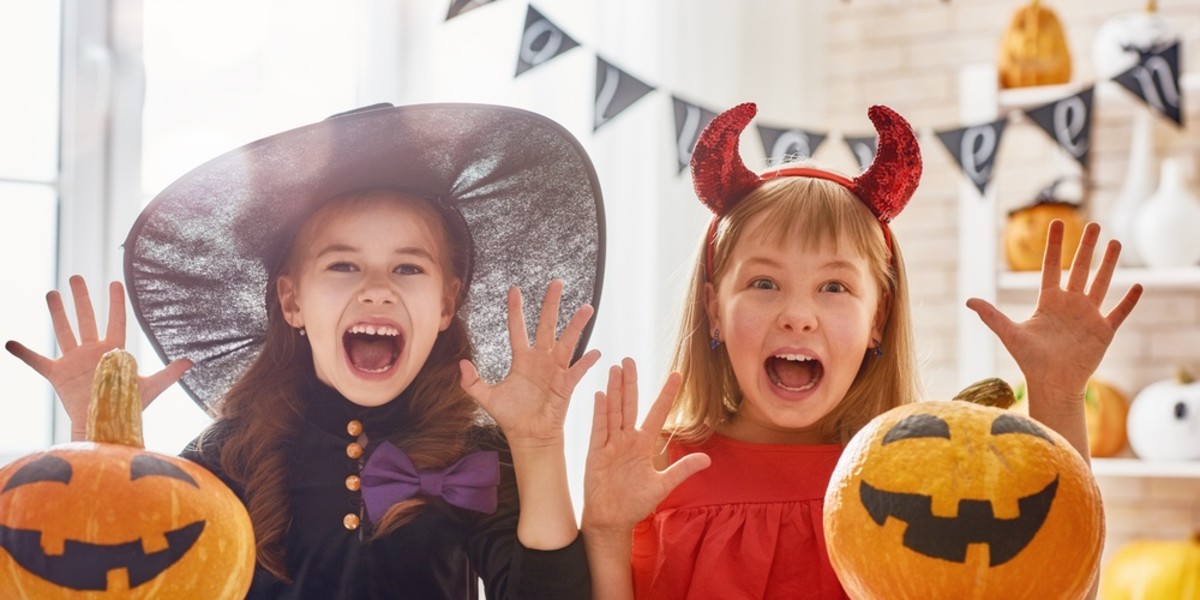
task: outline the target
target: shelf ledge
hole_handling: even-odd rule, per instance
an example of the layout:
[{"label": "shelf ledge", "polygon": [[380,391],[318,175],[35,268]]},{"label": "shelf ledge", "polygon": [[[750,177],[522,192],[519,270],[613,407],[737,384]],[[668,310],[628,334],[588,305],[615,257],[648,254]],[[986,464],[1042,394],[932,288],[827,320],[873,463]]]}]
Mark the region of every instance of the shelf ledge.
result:
[{"label": "shelf ledge", "polygon": [[1200,460],[1183,460],[1177,461],[1155,460],[1144,460],[1136,458],[1092,458],[1092,469],[1095,477],[1131,477],[1154,478],[1195,478],[1200,479]]},{"label": "shelf ledge", "polygon": [[[1145,268],[1141,267],[1119,267],[1114,273],[1110,289],[1126,288],[1136,283],[1142,284],[1144,288],[1152,290],[1177,290],[1181,291],[1200,290],[1200,267]],[[997,289],[1003,291],[1026,291],[1039,289],[1041,284],[1041,273],[1037,271],[1002,271],[998,274]],[[1064,271],[1061,280],[1065,283],[1069,278],[1069,271]]]}]

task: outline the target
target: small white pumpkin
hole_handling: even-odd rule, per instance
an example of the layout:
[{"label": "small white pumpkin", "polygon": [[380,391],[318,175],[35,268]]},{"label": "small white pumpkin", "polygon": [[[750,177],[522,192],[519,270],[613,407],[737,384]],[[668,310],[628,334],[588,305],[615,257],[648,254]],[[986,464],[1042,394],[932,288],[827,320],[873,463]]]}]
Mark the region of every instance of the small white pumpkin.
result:
[{"label": "small white pumpkin", "polygon": [[1097,76],[1103,78],[1111,78],[1134,66],[1138,60],[1140,52],[1163,48],[1181,39],[1179,31],[1157,12],[1157,1],[1150,0],[1142,11],[1119,14],[1107,20],[1098,28],[1093,41],[1093,65]]},{"label": "small white pumpkin", "polygon": [[1200,386],[1186,370],[1181,369],[1177,379],[1156,382],[1146,387],[1137,395],[1130,408],[1127,423],[1129,444],[1135,453],[1144,459],[1183,460],[1200,459]]}]

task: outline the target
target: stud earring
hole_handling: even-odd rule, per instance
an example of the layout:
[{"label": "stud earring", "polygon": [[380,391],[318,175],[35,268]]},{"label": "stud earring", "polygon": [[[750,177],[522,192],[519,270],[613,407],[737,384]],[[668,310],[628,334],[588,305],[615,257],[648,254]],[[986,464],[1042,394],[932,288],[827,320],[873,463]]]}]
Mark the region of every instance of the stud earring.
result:
[{"label": "stud earring", "polygon": [[719,328],[714,328],[712,336],[710,342],[710,349],[715,350],[721,343],[720,337]]},{"label": "stud earring", "polygon": [[871,355],[874,357],[879,357],[884,354],[883,350],[881,346],[881,340],[877,339],[873,339],[872,344],[870,348]]},{"label": "stud earring", "polygon": [[298,327],[298,332],[301,337],[306,337],[306,330],[304,327],[300,327],[299,329]]}]

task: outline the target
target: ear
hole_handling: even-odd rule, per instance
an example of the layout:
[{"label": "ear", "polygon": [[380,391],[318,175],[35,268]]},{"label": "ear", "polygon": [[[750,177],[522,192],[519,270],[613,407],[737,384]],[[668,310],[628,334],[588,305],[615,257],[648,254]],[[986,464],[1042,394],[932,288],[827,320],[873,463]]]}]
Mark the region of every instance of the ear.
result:
[{"label": "ear", "polygon": [[[708,320],[711,327],[718,329],[720,328],[719,319],[719,306],[717,300],[717,295],[714,285],[710,282],[705,283],[705,304]],[[713,331],[708,331],[706,334],[711,335]]]},{"label": "ear", "polygon": [[883,340],[883,331],[887,324],[891,310],[892,297],[889,292],[882,293],[878,303],[872,330],[872,339]]},{"label": "ear", "polygon": [[291,277],[286,275],[282,275],[276,281],[276,291],[282,313],[288,324],[295,328],[299,328],[304,326],[303,319],[300,312],[297,283]]},{"label": "ear", "polygon": [[457,310],[456,301],[459,296],[462,283],[458,278],[452,278],[445,286],[444,294],[442,304],[442,312],[439,327],[439,332],[444,331],[449,327]]}]

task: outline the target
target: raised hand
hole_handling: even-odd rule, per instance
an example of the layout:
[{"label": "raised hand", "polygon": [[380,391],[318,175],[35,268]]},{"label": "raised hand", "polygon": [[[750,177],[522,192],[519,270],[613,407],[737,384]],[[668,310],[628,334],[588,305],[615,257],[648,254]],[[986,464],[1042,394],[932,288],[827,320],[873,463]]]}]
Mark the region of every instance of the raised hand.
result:
[{"label": "raised hand", "polygon": [[[626,357],[621,365],[610,368],[607,392],[597,392],[589,451],[587,456],[584,489],[583,527],[589,531],[606,531],[630,533],[635,525],[653,511],[673,489],[693,474],[709,466],[711,459],[703,453],[688,454],[669,466],[662,448],[662,428],[681,383],[681,375],[671,372],[640,428],[636,427],[638,407],[636,364]],[[661,471],[656,465],[655,456],[662,456],[658,463],[664,467]]]},{"label": "raised hand", "polygon": [[[16,341],[9,340],[4,347],[48,380],[56,391],[72,424],[72,439],[83,439],[86,426],[88,406],[95,371],[102,355],[112,349],[124,347],[126,323],[123,285],[115,281],[109,284],[109,313],[105,336],[100,338],[95,314],[84,279],[76,274],[69,279],[79,329],[77,337],[71,327],[61,295],[58,291],[50,291],[46,297],[56,339],[63,355],[56,360],[45,357]],[[140,389],[143,408],[183,375],[192,365],[190,360],[179,358],[155,374],[140,378]]]},{"label": "raised hand", "polygon": [[571,395],[580,379],[601,356],[597,350],[588,351],[573,366],[570,361],[584,329],[594,312],[590,305],[583,305],[570,319],[561,337],[556,339],[556,329],[563,287],[562,280],[554,280],[549,285],[544,299],[534,342],[530,346],[524,320],[522,298],[519,289],[511,288],[508,295],[508,325],[512,354],[512,367],[505,379],[493,386],[482,379],[473,363],[465,360],[461,362],[462,386],[493,418],[513,445],[524,443],[562,443],[564,422]]}]

